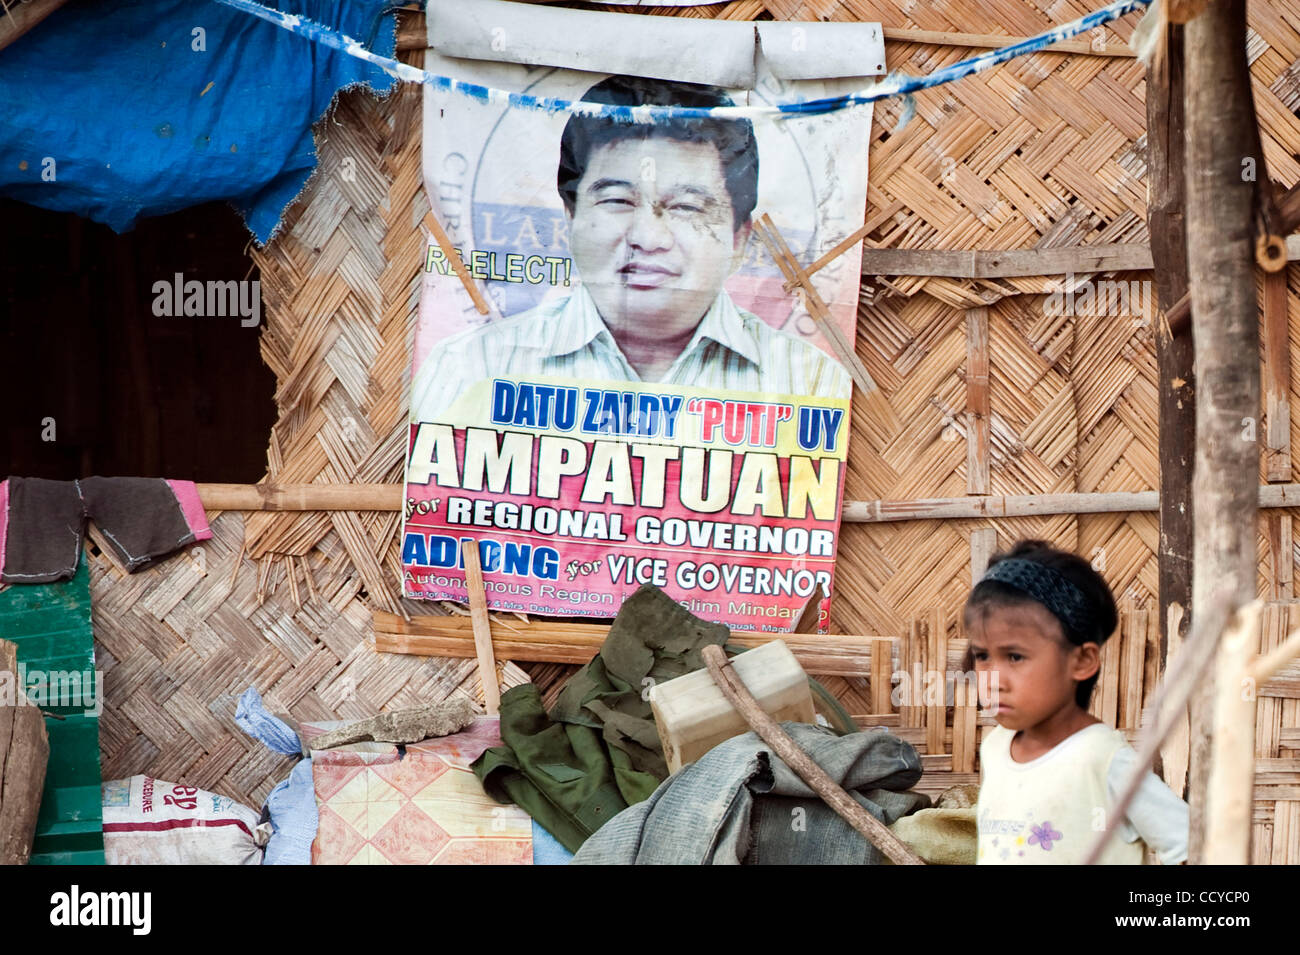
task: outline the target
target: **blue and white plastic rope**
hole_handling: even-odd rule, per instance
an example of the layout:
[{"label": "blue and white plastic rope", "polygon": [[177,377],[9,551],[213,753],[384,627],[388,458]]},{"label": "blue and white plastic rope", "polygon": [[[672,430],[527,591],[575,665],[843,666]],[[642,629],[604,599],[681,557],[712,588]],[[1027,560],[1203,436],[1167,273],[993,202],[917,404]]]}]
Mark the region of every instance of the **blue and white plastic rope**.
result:
[{"label": "blue and white plastic rope", "polygon": [[826,113],[942,85],[988,69],[1022,55],[1040,52],[1053,44],[1078,35],[1151,4],[1154,0],[1116,0],[1103,8],[1014,44],[965,59],[924,76],[891,75],[855,93],[809,101],[756,106],[710,107],[647,106],[632,107],[541,97],[495,89],[432,73],[371,52],[358,41],[305,18],[271,9],[251,0],[215,0],[217,2],[258,17],[291,32],[373,64],[397,78],[463,94],[493,104],[555,112],[567,112],[606,117],[625,122],[644,123],[680,118],[749,118]]}]

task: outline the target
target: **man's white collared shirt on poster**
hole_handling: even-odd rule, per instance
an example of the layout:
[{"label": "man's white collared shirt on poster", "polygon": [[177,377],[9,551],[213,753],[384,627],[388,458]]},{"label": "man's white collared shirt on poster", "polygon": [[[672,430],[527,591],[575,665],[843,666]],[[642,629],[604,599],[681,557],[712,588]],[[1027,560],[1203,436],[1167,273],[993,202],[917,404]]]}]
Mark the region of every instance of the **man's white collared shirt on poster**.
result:
[{"label": "man's white collared shirt on poster", "polygon": [[[496,377],[555,376],[591,382],[614,380],[641,381],[603,322],[589,293],[580,287],[567,298],[529,310],[523,314],[458,334],[436,345],[422,365],[413,384],[411,408],[413,421],[436,421],[472,383]],[[848,398],[851,380],[842,366],[815,345],[773,329],[754,314],[737,307],[724,290],[709,307],[691,340],[660,383],[722,390]]]}]

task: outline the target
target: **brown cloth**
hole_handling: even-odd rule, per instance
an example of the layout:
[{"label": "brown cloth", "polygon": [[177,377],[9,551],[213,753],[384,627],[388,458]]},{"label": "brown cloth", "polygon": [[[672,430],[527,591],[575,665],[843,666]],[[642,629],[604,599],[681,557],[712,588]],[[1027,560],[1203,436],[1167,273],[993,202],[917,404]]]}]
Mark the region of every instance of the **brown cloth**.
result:
[{"label": "brown cloth", "polygon": [[[10,584],[46,583],[73,577],[78,564],[86,519],[94,519],[112,553],[132,573],[193,541],[212,537],[201,512],[188,514],[174,487],[194,487],[186,482],[171,483],[164,479],[119,477],[115,478],[92,477],[74,481],[57,481],[35,478],[10,477],[7,482],[7,506],[0,518],[0,581]],[[197,495],[186,495],[196,502]]]}]

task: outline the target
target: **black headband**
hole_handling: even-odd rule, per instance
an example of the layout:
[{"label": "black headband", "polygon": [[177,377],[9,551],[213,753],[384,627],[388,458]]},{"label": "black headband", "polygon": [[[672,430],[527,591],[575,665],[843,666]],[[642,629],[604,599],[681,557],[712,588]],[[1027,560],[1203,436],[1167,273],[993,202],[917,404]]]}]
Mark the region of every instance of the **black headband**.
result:
[{"label": "black headband", "polygon": [[1034,561],[1017,558],[1006,558],[991,566],[979,582],[997,581],[1022,591],[1043,605],[1083,642],[1099,640],[1087,599],[1079,588],[1056,570]]}]

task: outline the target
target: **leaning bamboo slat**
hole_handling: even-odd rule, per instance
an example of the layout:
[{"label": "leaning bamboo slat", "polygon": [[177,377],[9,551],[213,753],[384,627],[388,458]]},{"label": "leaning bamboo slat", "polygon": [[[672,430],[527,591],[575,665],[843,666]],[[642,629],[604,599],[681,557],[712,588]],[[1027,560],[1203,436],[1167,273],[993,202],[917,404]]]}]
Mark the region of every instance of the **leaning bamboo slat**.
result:
[{"label": "leaning bamboo slat", "polygon": [[491,717],[500,713],[500,694],[484,584],[478,547],[475,541],[462,542],[461,552],[465,567],[467,589],[469,598],[471,627],[484,697],[486,713]]}]

